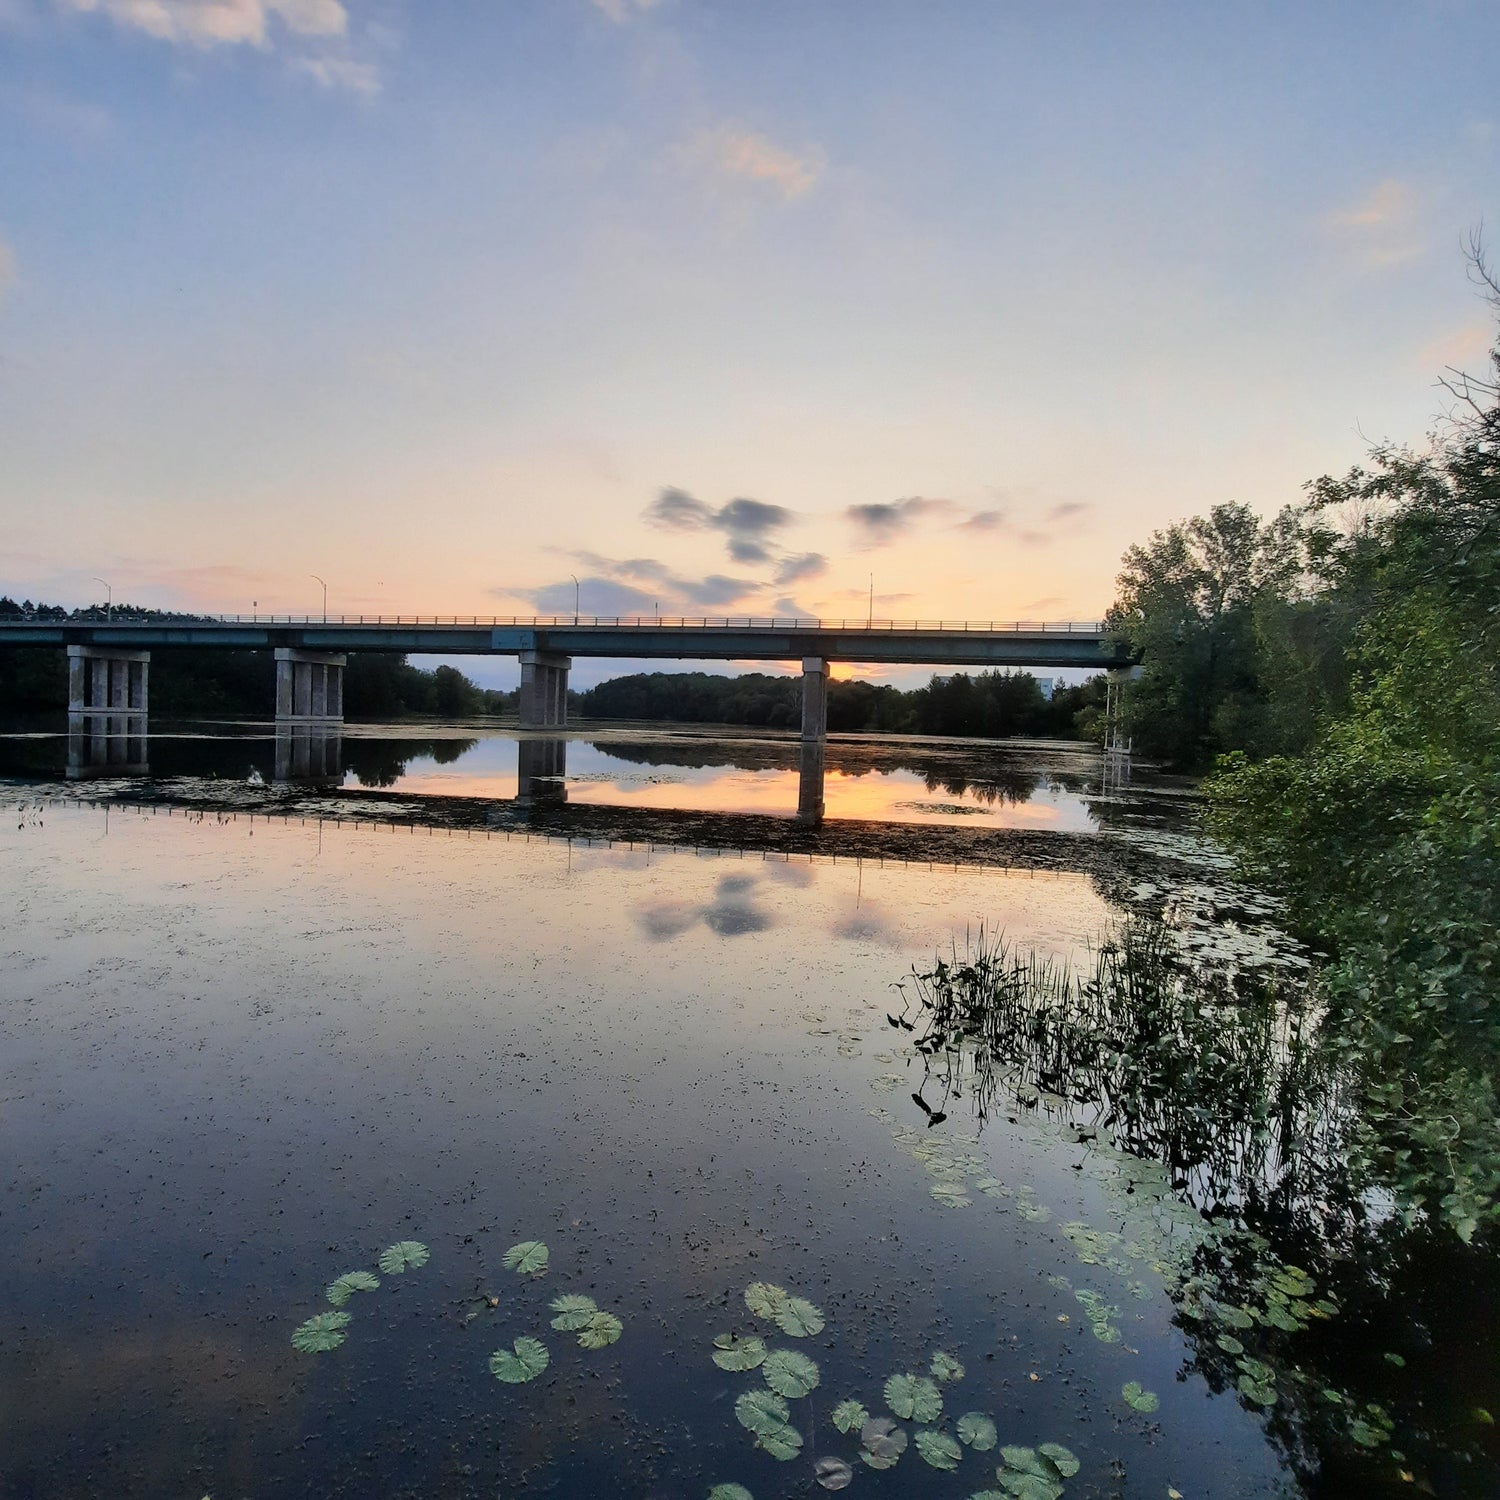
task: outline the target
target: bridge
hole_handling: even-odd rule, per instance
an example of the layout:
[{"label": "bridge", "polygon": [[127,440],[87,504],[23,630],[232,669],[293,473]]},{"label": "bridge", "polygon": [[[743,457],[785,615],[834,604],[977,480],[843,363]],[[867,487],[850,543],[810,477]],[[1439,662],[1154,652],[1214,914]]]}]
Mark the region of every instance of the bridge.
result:
[{"label": "bridge", "polygon": [[105,615],[81,619],[0,619],[0,646],[63,647],[69,656],[70,714],[145,715],[150,651],[192,647],[274,651],[277,664],[276,717],[287,722],[336,722],[343,719],[342,672],[350,652],[518,656],[521,666],[520,716],[522,728],[556,728],[567,723],[567,673],[575,657],[801,662],[803,678],[803,737],[821,740],[826,732],[826,683],[831,663],[990,668],[1017,667],[1128,669],[1133,660],[1127,647],[1098,622],[824,619],[739,616],[660,617],[536,616],[531,617],[327,615],[305,616],[222,615],[115,619]]}]

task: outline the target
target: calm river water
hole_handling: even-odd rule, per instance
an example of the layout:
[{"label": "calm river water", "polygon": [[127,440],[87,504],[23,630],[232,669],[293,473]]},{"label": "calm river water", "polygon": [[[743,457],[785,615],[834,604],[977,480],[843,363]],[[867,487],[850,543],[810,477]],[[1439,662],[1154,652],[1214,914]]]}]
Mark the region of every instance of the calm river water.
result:
[{"label": "calm river water", "polygon": [[[467,727],[350,730],[337,746],[278,747],[267,729],[192,726],[102,760],[46,730],[0,739],[4,929],[0,1057],[0,1496],[640,1496],[807,1497],[843,1484],[873,1497],[999,1494],[1188,1497],[1400,1492],[1495,1494],[1495,1449],[1472,1413],[1496,1400],[1496,1297],[1489,1267],[1424,1247],[1375,1265],[1346,1245],[1334,1260],[1272,1213],[1234,1217],[1263,1161],[1229,1191],[1205,1167],[1153,1156],[1110,1108],[959,1044],[924,1046],[909,976],[987,934],[1081,969],[1112,925],[1166,911],[1182,963],[1218,967],[1228,981],[1296,986],[1308,959],[1193,831],[1190,795],[1150,778],[1104,793],[1096,755],[1076,748],[831,742],[820,827],[795,820],[807,772],[795,741],[619,729],[542,745]],[[1250,1256],[1249,1291],[1194,1290],[1213,1256]]]}]

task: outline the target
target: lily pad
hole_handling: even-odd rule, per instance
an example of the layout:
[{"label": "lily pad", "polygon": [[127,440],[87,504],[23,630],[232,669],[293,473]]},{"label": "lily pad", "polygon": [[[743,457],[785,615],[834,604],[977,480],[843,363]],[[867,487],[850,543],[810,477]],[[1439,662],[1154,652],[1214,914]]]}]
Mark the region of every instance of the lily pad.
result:
[{"label": "lily pad", "polygon": [[869,1418],[869,1414],[864,1406],[858,1401],[850,1399],[837,1404],[832,1414],[832,1420],[835,1426],[841,1433],[849,1434],[862,1427]]},{"label": "lily pad", "polygon": [[379,1289],[379,1280],[373,1273],[363,1270],[357,1270],[340,1275],[326,1289],[327,1300],[335,1307],[342,1307],[355,1291],[373,1291]]},{"label": "lily pad", "polygon": [[945,1206],[955,1208],[963,1208],[971,1205],[972,1199],[964,1189],[963,1184],[946,1181],[940,1181],[930,1185],[930,1194],[934,1199]]},{"label": "lily pad", "polygon": [[580,1347],[590,1350],[598,1350],[609,1346],[618,1341],[623,1331],[623,1325],[620,1319],[613,1314],[603,1311],[596,1311],[587,1324],[580,1332],[578,1340]]},{"label": "lily pad", "polygon": [[929,1379],[908,1374],[899,1374],[889,1378],[883,1390],[887,1404],[896,1415],[905,1419],[926,1423],[936,1421],[943,1410],[943,1398],[937,1386]]},{"label": "lily pad", "polygon": [[529,1382],[546,1369],[551,1358],[546,1347],[537,1340],[523,1335],[515,1340],[513,1350],[497,1350],[491,1356],[489,1366],[491,1373],[499,1380],[505,1383],[516,1384]]},{"label": "lily pad", "polygon": [[942,1351],[938,1351],[933,1356],[931,1363],[931,1375],[940,1383],[948,1383],[962,1379],[965,1373],[965,1368],[956,1358]]},{"label": "lily pad", "polygon": [[957,1424],[957,1434],[960,1441],[979,1451],[989,1451],[997,1445],[998,1437],[995,1423],[989,1416],[978,1412],[969,1412],[960,1417]]},{"label": "lily pad", "polygon": [[548,1247],[541,1241],[527,1241],[516,1244],[505,1252],[502,1263],[507,1268],[526,1275],[539,1275],[547,1269],[550,1257]]},{"label": "lily pad", "polygon": [[861,1458],[866,1465],[877,1470],[887,1469],[894,1466],[908,1445],[907,1433],[888,1417],[873,1417],[866,1422],[861,1430]]},{"label": "lily pad", "polygon": [[795,1458],[802,1449],[803,1441],[801,1434],[793,1427],[785,1424],[756,1434],[756,1446],[762,1449],[778,1460],[787,1461]]},{"label": "lily pad", "polygon": [[744,1299],[750,1312],[756,1316],[769,1319],[774,1321],[790,1299],[788,1293],[782,1288],[774,1284],[755,1282],[748,1286],[744,1294]]},{"label": "lily pad", "polygon": [[746,1429],[758,1434],[763,1431],[770,1431],[787,1424],[789,1410],[785,1402],[775,1393],[767,1389],[756,1388],[746,1392],[737,1399],[735,1407],[736,1418]]},{"label": "lily pad", "polygon": [[952,1470],[958,1467],[962,1454],[959,1443],[946,1433],[933,1429],[924,1428],[917,1431],[914,1442],[919,1453],[928,1464],[940,1470]]},{"label": "lily pad", "polygon": [[593,1299],[583,1295],[567,1294],[552,1299],[550,1309],[558,1315],[552,1319],[551,1326],[558,1331],[576,1332],[586,1327],[598,1310]]},{"label": "lily pad", "polygon": [[419,1241],[404,1240],[393,1244],[382,1251],[378,1259],[379,1268],[388,1275],[401,1274],[407,1270],[419,1268],[427,1263],[430,1253],[427,1247]]},{"label": "lily pad", "polygon": [[1133,1409],[1143,1414],[1155,1413],[1159,1407],[1159,1397],[1154,1393],[1143,1389],[1139,1382],[1131,1381],[1122,1386],[1122,1396]]},{"label": "lily pad", "polygon": [[317,1314],[305,1321],[293,1332],[291,1341],[294,1348],[300,1352],[313,1353],[327,1352],[341,1345],[346,1337],[345,1330],[351,1319],[351,1314],[341,1311],[332,1311]]},{"label": "lily pad", "polygon": [[767,1385],[781,1396],[795,1399],[806,1395],[819,1384],[819,1372],[816,1363],[804,1354],[794,1350],[776,1350],[766,1356],[761,1370]]},{"label": "lily pad", "polygon": [[1049,1442],[1040,1444],[1038,1448],[1039,1453],[1049,1460],[1065,1479],[1077,1474],[1081,1466],[1080,1460],[1068,1449],[1063,1445]]},{"label": "lily pad", "polygon": [[1059,1500],[1065,1491],[1061,1481],[1048,1479],[1033,1473],[1025,1473],[1001,1469],[998,1474],[1004,1495],[1011,1500]]},{"label": "lily pad", "polygon": [[822,1312],[814,1305],[802,1298],[790,1297],[774,1316],[778,1327],[789,1336],[798,1337],[815,1336],[825,1328],[825,1321]]},{"label": "lily pad", "polygon": [[716,1365],[725,1371],[736,1372],[748,1371],[761,1365],[766,1357],[766,1346],[759,1337],[722,1334],[715,1338],[712,1357]]},{"label": "lily pad", "polygon": [[820,1486],[831,1491],[843,1490],[853,1481],[853,1471],[849,1464],[840,1458],[826,1457],[817,1461],[814,1471],[816,1479]]},{"label": "lily pad", "polygon": [[754,1500],[752,1493],[745,1487],[737,1483],[722,1483],[714,1485],[710,1490],[706,1500]]}]

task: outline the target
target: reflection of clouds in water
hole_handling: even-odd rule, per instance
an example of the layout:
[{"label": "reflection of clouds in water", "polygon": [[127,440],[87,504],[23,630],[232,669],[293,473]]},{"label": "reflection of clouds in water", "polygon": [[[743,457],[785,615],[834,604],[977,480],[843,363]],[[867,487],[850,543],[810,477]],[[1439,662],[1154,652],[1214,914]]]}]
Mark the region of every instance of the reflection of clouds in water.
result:
[{"label": "reflection of clouds in water", "polygon": [[794,888],[806,888],[813,884],[816,876],[815,866],[806,861],[795,863],[777,860],[765,862],[764,869],[766,878]]},{"label": "reflection of clouds in water", "polygon": [[894,919],[877,904],[866,902],[856,909],[831,919],[827,929],[832,936],[859,943],[872,943],[894,948],[901,947],[901,939],[896,929]]},{"label": "reflection of clouds in water", "polygon": [[774,923],[774,917],[754,902],[754,890],[760,876],[733,875],[720,878],[712,902],[699,906],[668,900],[649,903],[636,910],[636,921],[643,934],[652,941],[667,941],[682,935],[701,921],[714,933],[725,938],[764,931]]}]

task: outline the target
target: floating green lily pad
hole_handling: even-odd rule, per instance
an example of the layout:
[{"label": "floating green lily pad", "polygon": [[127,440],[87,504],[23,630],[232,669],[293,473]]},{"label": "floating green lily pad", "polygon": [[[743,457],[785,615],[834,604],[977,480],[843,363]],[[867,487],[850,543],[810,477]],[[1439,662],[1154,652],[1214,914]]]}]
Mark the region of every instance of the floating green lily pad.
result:
[{"label": "floating green lily pad", "polygon": [[1002,1486],[1003,1494],[1011,1500],[1060,1500],[1065,1488],[1060,1480],[1047,1479],[1036,1474],[1002,1470],[997,1476]]},{"label": "floating green lily pad", "polygon": [[777,1350],[767,1354],[762,1367],[762,1374],[770,1388],[783,1397],[795,1399],[806,1395],[819,1384],[819,1372],[816,1363],[804,1354],[794,1350]]},{"label": "floating green lily pad", "polygon": [[566,1294],[554,1298],[550,1304],[551,1310],[557,1315],[552,1319],[551,1326],[558,1331],[576,1332],[586,1327],[598,1310],[594,1300],[586,1296],[575,1294]]},{"label": "floating green lily pad", "polygon": [[1159,1407],[1159,1399],[1155,1393],[1145,1390],[1137,1381],[1131,1381],[1122,1386],[1122,1396],[1133,1409],[1143,1414],[1155,1413]]},{"label": "floating green lily pad", "polygon": [[948,1383],[963,1379],[966,1369],[957,1359],[943,1351],[938,1351],[933,1356],[931,1363],[931,1373],[934,1379],[940,1383]]},{"label": "floating green lily pad", "polygon": [[578,1343],[583,1349],[596,1350],[607,1347],[618,1341],[623,1331],[623,1324],[617,1316],[605,1311],[596,1311],[579,1333]]},{"label": "floating green lily pad", "polygon": [[825,1328],[825,1321],[822,1312],[814,1305],[802,1298],[791,1297],[781,1306],[780,1310],[773,1315],[778,1326],[784,1333],[794,1337],[804,1337],[815,1336]]},{"label": "floating green lily pad", "polygon": [[335,1307],[342,1307],[356,1291],[376,1291],[380,1284],[378,1278],[372,1273],[363,1269],[341,1274],[326,1289],[327,1300]]},{"label": "floating green lily pad", "polygon": [[787,1424],[789,1410],[785,1402],[774,1392],[767,1389],[756,1388],[746,1392],[736,1400],[735,1411],[737,1420],[750,1431],[756,1433],[773,1430]]},{"label": "floating green lily pad", "polygon": [[940,1181],[930,1185],[930,1194],[935,1200],[947,1207],[960,1208],[970,1206],[973,1200],[964,1189],[962,1184],[949,1181]]},{"label": "floating green lily pad", "polygon": [[1077,1457],[1063,1445],[1050,1442],[1039,1444],[1038,1452],[1051,1462],[1065,1479],[1071,1477],[1079,1472],[1081,1464]]},{"label": "floating green lily pad", "polygon": [[995,1423],[989,1416],[978,1412],[969,1412],[960,1417],[957,1424],[957,1434],[960,1441],[979,1451],[989,1451],[997,1445],[998,1437]]},{"label": "floating green lily pad", "polygon": [[862,1427],[869,1418],[869,1414],[866,1409],[860,1402],[850,1399],[837,1404],[832,1414],[832,1420],[836,1428],[842,1433],[849,1434]]},{"label": "floating green lily pad", "polygon": [[777,1285],[755,1281],[746,1288],[744,1299],[749,1311],[756,1316],[774,1321],[790,1299],[788,1293]]},{"label": "floating green lily pad", "polygon": [[382,1251],[378,1259],[379,1268],[388,1275],[402,1274],[409,1269],[416,1269],[426,1264],[430,1256],[428,1248],[419,1241],[404,1240],[393,1244]]},{"label": "floating green lily pad", "polygon": [[546,1369],[551,1359],[548,1350],[538,1340],[523,1335],[515,1340],[513,1350],[496,1350],[489,1360],[490,1371],[499,1380],[505,1383],[518,1384],[530,1381]]},{"label": "floating green lily pad", "polygon": [[745,1487],[736,1483],[722,1483],[714,1485],[710,1490],[706,1500],[754,1500],[752,1493]]},{"label": "floating green lily pad", "polygon": [[960,1445],[954,1438],[938,1430],[924,1428],[917,1431],[914,1441],[918,1452],[929,1465],[940,1470],[951,1470],[957,1468],[962,1456]]},{"label": "floating green lily pad", "polygon": [[331,1311],[317,1314],[305,1321],[293,1332],[291,1340],[293,1347],[300,1352],[309,1353],[327,1352],[342,1344],[346,1336],[345,1330],[351,1320],[351,1314],[341,1311]]},{"label": "floating green lily pad", "polygon": [[502,1262],[505,1268],[513,1270],[519,1274],[536,1275],[543,1273],[547,1268],[550,1257],[548,1247],[541,1241],[527,1241],[516,1244],[505,1252]]},{"label": "floating green lily pad", "polygon": [[804,1446],[801,1434],[794,1428],[789,1425],[783,1425],[757,1434],[755,1446],[762,1449],[778,1460],[787,1461],[796,1457]]},{"label": "floating green lily pad", "polygon": [[883,1388],[887,1404],[896,1415],[905,1419],[928,1423],[936,1421],[943,1410],[943,1398],[937,1386],[929,1379],[908,1374],[900,1374],[890,1377]]},{"label": "floating green lily pad", "polygon": [[722,1334],[715,1338],[712,1357],[716,1365],[725,1371],[736,1372],[748,1371],[761,1365],[766,1357],[766,1346],[759,1337]]}]

